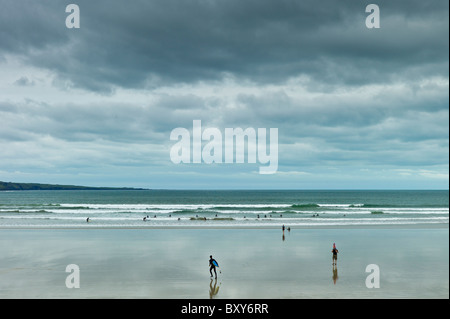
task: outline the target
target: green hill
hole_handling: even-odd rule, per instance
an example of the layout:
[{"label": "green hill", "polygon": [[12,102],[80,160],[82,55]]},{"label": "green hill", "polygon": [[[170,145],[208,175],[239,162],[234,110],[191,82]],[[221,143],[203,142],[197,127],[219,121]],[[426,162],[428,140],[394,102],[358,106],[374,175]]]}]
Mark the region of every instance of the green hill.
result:
[{"label": "green hill", "polygon": [[142,188],[125,188],[103,187],[88,187],[84,186],[64,185],[45,184],[33,183],[22,183],[4,182],[0,181],[0,191],[23,190],[142,190]]}]

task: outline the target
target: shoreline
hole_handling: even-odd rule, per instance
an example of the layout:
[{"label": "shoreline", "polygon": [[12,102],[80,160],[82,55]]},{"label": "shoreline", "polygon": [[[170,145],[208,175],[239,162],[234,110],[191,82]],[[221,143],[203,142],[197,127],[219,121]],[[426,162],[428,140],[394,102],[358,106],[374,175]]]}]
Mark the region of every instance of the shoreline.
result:
[{"label": "shoreline", "polygon": [[[270,229],[280,229],[281,224],[278,226],[264,226],[228,225],[224,226],[216,225],[206,225],[202,226],[196,225],[181,225],[177,226],[173,225],[167,226],[156,225],[130,226],[97,226],[93,225],[77,226],[44,226],[40,227],[36,226],[13,226],[7,227],[0,225],[0,230],[14,229],[15,230],[62,230],[69,229],[74,230],[78,229],[82,230],[89,229],[116,230],[125,229],[123,230],[132,229],[210,229],[228,229],[232,230],[247,229],[259,229],[263,230]],[[392,224],[386,225],[340,225],[339,226],[333,225],[307,225],[309,226],[296,225],[292,226],[286,223],[285,226],[294,229],[311,229],[311,230],[315,229],[319,230],[324,229],[449,229],[449,223],[427,223],[405,224],[400,224],[396,225]]]}]

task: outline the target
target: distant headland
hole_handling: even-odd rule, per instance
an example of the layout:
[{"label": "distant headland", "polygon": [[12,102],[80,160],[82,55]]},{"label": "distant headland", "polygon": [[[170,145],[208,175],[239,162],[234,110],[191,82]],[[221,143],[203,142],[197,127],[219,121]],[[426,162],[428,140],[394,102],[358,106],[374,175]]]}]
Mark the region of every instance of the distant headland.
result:
[{"label": "distant headland", "polygon": [[50,184],[28,183],[24,183],[4,182],[0,181],[0,191],[25,190],[146,190],[143,188],[136,188],[118,187],[120,188],[114,187],[90,187],[84,186],[64,185]]}]

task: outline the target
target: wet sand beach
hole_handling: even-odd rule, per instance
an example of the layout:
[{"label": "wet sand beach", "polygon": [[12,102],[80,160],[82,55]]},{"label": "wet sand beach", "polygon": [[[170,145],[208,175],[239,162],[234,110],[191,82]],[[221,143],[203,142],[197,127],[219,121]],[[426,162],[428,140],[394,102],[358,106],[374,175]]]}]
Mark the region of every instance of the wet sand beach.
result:
[{"label": "wet sand beach", "polygon": [[[449,236],[448,225],[436,226],[349,228],[330,228],[292,229],[283,233],[281,229],[104,229],[1,229],[0,234],[0,252],[2,259],[0,270],[0,298],[111,298],[215,299],[343,298],[449,298]],[[368,288],[365,281],[371,273],[366,271],[367,265],[378,265],[380,288]],[[67,288],[66,279],[74,273],[66,271],[66,266],[72,264],[79,266],[79,288]],[[210,254],[219,262],[218,279],[210,279],[208,261]],[[333,268],[331,250],[334,242],[339,250],[337,266]]]}]

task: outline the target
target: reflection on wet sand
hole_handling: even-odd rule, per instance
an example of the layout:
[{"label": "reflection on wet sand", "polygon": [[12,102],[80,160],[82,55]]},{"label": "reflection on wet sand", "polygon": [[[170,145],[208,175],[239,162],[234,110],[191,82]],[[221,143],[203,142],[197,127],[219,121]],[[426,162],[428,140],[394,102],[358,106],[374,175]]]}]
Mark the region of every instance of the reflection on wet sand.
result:
[{"label": "reflection on wet sand", "polygon": [[210,284],[210,288],[209,292],[210,298],[211,299],[215,298],[219,291],[220,285],[220,283],[218,287],[217,286],[217,279],[218,278],[214,279],[214,286],[213,283],[213,279],[211,279]]},{"label": "reflection on wet sand", "polygon": [[[280,242],[279,229],[94,229],[56,229],[52,230],[4,229],[0,230],[0,254],[2,258],[0,270],[0,298],[193,298],[208,298],[204,288],[208,284],[209,298],[234,299],[251,298],[257,299],[277,298],[370,298],[448,298],[448,228],[400,228],[386,229],[373,228],[320,229],[284,230],[285,240]],[[364,283],[364,270],[371,261],[375,261],[387,271],[383,278],[384,289],[368,289]],[[341,273],[344,266],[345,279],[339,279],[337,266],[332,267],[332,286],[329,281],[329,244],[337,240],[345,255],[340,264]],[[208,283],[209,275],[204,258],[211,251],[220,256],[226,275]],[[69,263],[80,266],[81,280],[81,289],[67,289],[65,281],[69,274],[64,271]],[[226,281],[226,289],[220,289],[222,278]],[[420,283],[410,279],[421,277]]]},{"label": "reflection on wet sand", "polygon": [[338,279],[338,274],[337,265],[335,264],[333,264],[333,276],[332,276],[334,284],[336,284],[336,283]]}]

